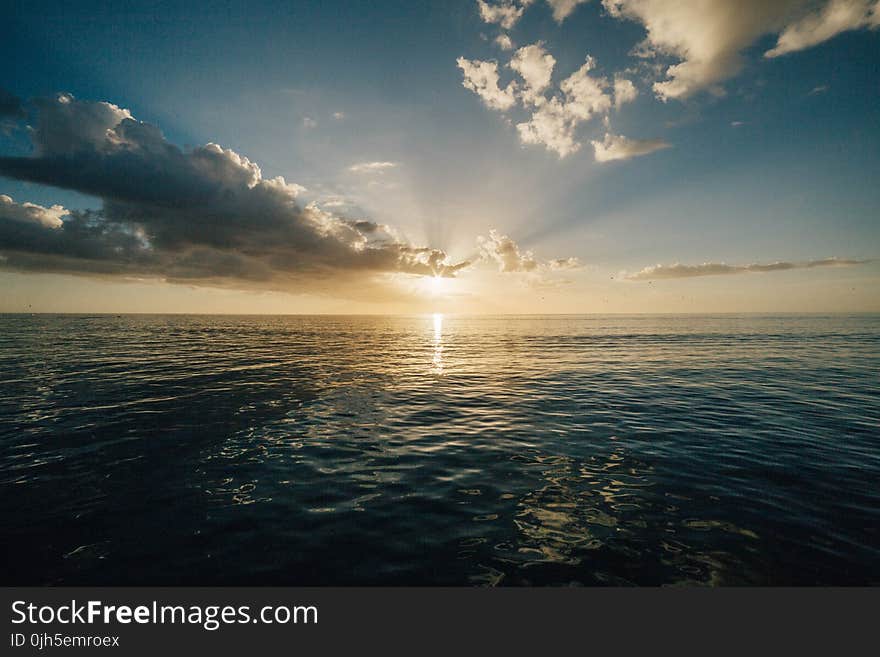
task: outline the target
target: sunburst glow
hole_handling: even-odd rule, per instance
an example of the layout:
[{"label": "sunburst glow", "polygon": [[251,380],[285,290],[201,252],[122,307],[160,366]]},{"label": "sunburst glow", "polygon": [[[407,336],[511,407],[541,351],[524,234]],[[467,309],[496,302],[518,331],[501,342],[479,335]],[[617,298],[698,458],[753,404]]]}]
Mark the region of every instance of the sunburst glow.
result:
[{"label": "sunburst glow", "polygon": [[447,291],[448,287],[447,282],[448,279],[441,276],[434,276],[429,279],[430,290],[435,296],[439,296],[443,294]]}]

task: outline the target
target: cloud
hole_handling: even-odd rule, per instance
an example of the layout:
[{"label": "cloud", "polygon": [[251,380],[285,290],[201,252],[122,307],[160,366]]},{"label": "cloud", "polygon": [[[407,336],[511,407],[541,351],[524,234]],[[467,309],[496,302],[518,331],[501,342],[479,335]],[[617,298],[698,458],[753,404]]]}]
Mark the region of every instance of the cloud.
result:
[{"label": "cloud", "polygon": [[577,269],[581,267],[580,263],[577,258],[563,258],[542,262],[538,261],[532,252],[521,250],[514,240],[507,236],[500,234],[496,229],[491,229],[487,237],[479,236],[477,240],[481,258],[486,261],[497,265],[499,271],[505,273],[536,273]]},{"label": "cloud", "polygon": [[512,50],[514,47],[513,41],[511,39],[507,34],[501,34],[496,37],[495,42],[502,50]]},{"label": "cloud", "polygon": [[463,86],[477,94],[489,109],[504,111],[510,109],[516,102],[515,90],[516,86],[515,82],[510,82],[504,90],[499,87],[498,64],[494,62],[475,60],[469,60],[463,57],[459,57],[456,62],[463,73]]},{"label": "cloud", "polygon": [[[118,140],[117,135],[112,129],[133,118],[129,111],[107,102],[79,103],[70,94],[59,94],[53,99],[39,98],[32,101],[37,110],[37,121],[33,129],[32,138],[37,155],[50,154],[57,157],[71,156],[80,151],[92,151],[109,146],[108,141]],[[142,130],[150,129],[143,126]]]},{"label": "cloud", "polygon": [[578,151],[582,145],[575,136],[579,125],[598,115],[607,115],[613,106],[632,101],[638,93],[634,85],[629,79],[617,77],[612,85],[606,77],[591,75],[596,65],[594,58],[587,56],[583,65],[559,83],[558,90],[553,90],[552,79],[556,60],[544,47],[542,41],[519,48],[511,58],[508,66],[520,76],[522,82],[512,81],[502,90],[499,86],[498,63],[458,58],[458,64],[464,75],[463,85],[480,96],[488,107],[501,111],[507,111],[520,104],[531,112],[529,119],[515,124],[521,143],[542,145],[562,158]]},{"label": "cloud", "polygon": [[595,60],[588,56],[584,64],[576,71],[560,83],[561,96],[542,98],[540,102],[535,103],[538,108],[527,122],[518,124],[517,128],[521,141],[528,144],[541,144],[563,157],[580,150],[581,144],[575,137],[575,131],[580,123],[590,120],[593,116],[609,111],[612,105],[612,98],[606,93],[609,83],[606,78],[590,76],[590,72],[595,66]]},{"label": "cloud", "polygon": [[865,0],[831,0],[822,7],[818,8],[785,27],[778,38],[776,46],[765,53],[765,57],[771,58],[812,47],[834,37],[843,32],[867,27],[872,28],[880,27],[880,2]]},{"label": "cloud", "polygon": [[516,51],[511,59],[509,66],[521,76],[524,82],[521,92],[523,102],[533,104],[540,104],[544,99],[542,94],[549,85],[551,80],[552,74],[556,61],[554,57],[545,50],[542,43],[538,42],[521,48]]},{"label": "cloud", "polygon": [[5,119],[21,119],[25,117],[24,105],[20,99],[11,93],[0,87],[0,120]]},{"label": "cloud", "polygon": [[[493,2],[482,0],[477,0],[477,6],[481,17],[484,22],[490,24],[497,24],[503,29],[508,30],[514,27],[522,16],[526,8],[533,4],[535,0],[500,0]],[[550,6],[554,20],[558,23],[562,23],[578,6],[587,2],[589,0],[547,0],[547,4]]]},{"label": "cloud", "polygon": [[6,195],[0,195],[0,220],[8,220],[35,224],[47,228],[59,228],[62,224],[62,218],[70,213],[65,208],[59,205],[54,205],[49,208],[27,202],[20,204],[15,203],[13,199]]},{"label": "cloud", "polygon": [[629,159],[633,157],[645,155],[670,147],[669,143],[659,139],[645,140],[630,139],[622,135],[616,135],[607,132],[603,141],[592,141],[596,161],[605,162]]},{"label": "cloud", "polygon": [[640,51],[645,55],[660,55],[674,57],[682,61],[666,68],[666,80],[654,83],[654,91],[660,99],[684,98],[699,90],[712,86],[737,73],[742,67],[741,51],[762,35],[782,27],[784,20],[798,4],[798,0],[741,0],[735,3],[724,0],[703,0],[699,2],[667,2],[663,0],[603,0],[603,6],[610,15],[633,20],[642,24],[648,33]]},{"label": "cloud", "polygon": [[355,173],[380,173],[398,166],[398,163],[389,161],[373,161],[369,162],[358,163],[349,167],[348,171]]},{"label": "cloud", "polygon": [[614,106],[619,109],[624,104],[634,101],[638,95],[638,91],[634,84],[631,80],[619,76],[615,76],[613,89],[614,93]]},{"label": "cloud", "polygon": [[722,263],[704,263],[696,265],[685,265],[677,263],[672,265],[658,265],[646,267],[638,272],[623,275],[625,279],[637,281],[644,280],[687,278],[706,276],[739,274],[746,273],[761,273],[799,269],[809,269],[823,267],[840,267],[864,264],[871,260],[860,260],[833,258],[798,262],[777,262],[764,264],[730,265]]},{"label": "cloud", "polygon": [[601,0],[608,15],[640,22],[647,32],[645,40],[635,48],[634,54],[644,57],[672,57],[680,61],[665,68],[666,79],[654,83],[653,89],[661,100],[685,98],[701,90],[711,89],[741,71],[744,61],[741,53],[764,35],[781,33],[776,46],[764,55],[772,57],[816,45],[843,31],[878,25],[878,3],[867,0],[829,0],[819,3],[802,0],[693,0],[678,2],[663,0]]},{"label": "cloud", "polygon": [[536,271],[539,265],[531,251],[521,251],[516,243],[506,235],[502,235],[492,228],[487,237],[478,236],[478,243],[481,255],[485,260],[497,263],[500,272],[529,272]]},{"label": "cloud", "polygon": [[0,206],[0,247],[6,269],[101,275],[155,277],[177,282],[281,290],[326,290],[352,295],[374,275],[397,273],[452,276],[468,263],[450,263],[443,251],[406,243],[387,225],[343,218],[313,205],[302,207],[296,202],[300,188],[279,177],[265,179],[258,165],[236,152],[211,143],[185,151],[166,140],[157,126],[137,121],[129,111],[109,103],[87,102],[62,94],[54,99],[32,101],[39,113],[31,134],[35,154],[30,157],[0,157],[0,175],[77,191],[101,198],[101,209],[67,212],[59,206],[45,208],[4,197]]},{"label": "cloud", "polygon": [[533,113],[528,121],[517,124],[517,130],[522,143],[527,144],[543,145],[549,150],[556,152],[561,159],[578,151],[582,145],[575,139],[574,132],[578,122],[567,110],[565,104],[556,98],[552,98]]},{"label": "cloud", "polygon": [[511,29],[521,17],[526,7],[532,4],[533,0],[502,0],[498,2],[487,2],[483,0],[476,0],[480,15],[484,22],[491,24],[497,24],[504,29]]},{"label": "cloud", "polygon": [[587,0],[546,0],[552,9],[553,17],[558,23],[562,23],[577,7],[579,5],[589,1]]},{"label": "cloud", "polygon": [[570,270],[581,269],[583,266],[579,259],[575,257],[569,257],[567,258],[559,258],[548,261],[545,266],[550,270],[555,271]]},{"label": "cloud", "polygon": [[566,110],[575,118],[582,121],[588,120],[595,115],[607,112],[611,108],[612,100],[605,90],[609,87],[608,81],[603,77],[594,77],[589,74],[595,67],[595,61],[593,57],[587,56],[584,64],[560,84],[560,89],[564,92],[566,99]]},{"label": "cloud", "polygon": [[[654,95],[661,100],[685,99],[701,91],[724,95],[723,83],[743,70],[746,52],[763,38],[776,35],[776,47],[766,51],[765,57],[774,57],[817,45],[847,30],[880,28],[880,0],[677,0],[600,0],[607,15],[615,19],[635,21],[645,29],[645,37],[631,49],[631,55],[648,61],[614,74],[611,83],[606,77],[589,74],[595,63],[588,55],[585,65],[554,88],[553,75],[557,62],[540,41],[517,50],[507,65],[521,77],[501,88],[498,62],[457,59],[464,76],[463,85],[478,95],[488,108],[506,112],[520,106],[530,113],[515,124],[521,143],[543,145],[563,158],[581,149],[577,133],[581,123],[601,114],[608,130],[610,111],[635,100],[640,92],[629,75],[638,70],[648,73]],[[669,146],[661,140],[638,141],[607,134],[604,142],[592,142],[599,161],[625,159]],[[519,19],[532,0],[505,0],[493,3],[477,0],[483,20],[509,30]],[[583,2],[579,0],[547,0],[557,21],[561,21]],[[502,49],[513,49],[511,38],[504,33],[495,39]]]}]

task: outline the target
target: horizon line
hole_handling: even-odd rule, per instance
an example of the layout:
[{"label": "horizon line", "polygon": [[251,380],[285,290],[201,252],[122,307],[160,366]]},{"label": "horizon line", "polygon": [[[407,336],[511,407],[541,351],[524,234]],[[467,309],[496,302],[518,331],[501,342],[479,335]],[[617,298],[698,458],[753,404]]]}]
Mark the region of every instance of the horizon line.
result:
[{"label": "horizon line", "polygon": [[842,315],[880,315],[880,309],[875,310],[831,311],[713,311],[651,312],[603,312],[543,313],[468,313],[431,311],[407,313],[247,313],[225,312],[148,312],[64,311],[0,311],[0,316],[54,316],[58,315],[73,316],[184,316],[291,317],[423,317],[436,315],[466,317],[571,317],[594,316],[684,316],[735,315],[784,315],[801,316]]}]

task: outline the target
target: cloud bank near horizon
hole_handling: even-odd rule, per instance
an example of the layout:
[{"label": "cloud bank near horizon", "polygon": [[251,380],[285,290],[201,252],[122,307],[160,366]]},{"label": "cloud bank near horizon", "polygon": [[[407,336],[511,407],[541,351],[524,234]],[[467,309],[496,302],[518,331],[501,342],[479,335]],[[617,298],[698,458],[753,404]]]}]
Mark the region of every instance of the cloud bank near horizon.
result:
[{"label": "cloud bank near horizon", "polygon": [[872,260],[847,259],[833,257],[824,259],[796,262],[780,261],[762,264],[758,263],[743,265],[729,265],[725,263],[717,263],[707,262],[695,265],[689,265],[677,263],[670,265],[657,265],[646,267],[637,272],[627,273],[622,277],[626,280],[636,281],[689,278],[706,276],[729,275],[749,273],[765,273],[801,269],[809,269],[825,267],[841,267],[854,266],[868,263]]}]

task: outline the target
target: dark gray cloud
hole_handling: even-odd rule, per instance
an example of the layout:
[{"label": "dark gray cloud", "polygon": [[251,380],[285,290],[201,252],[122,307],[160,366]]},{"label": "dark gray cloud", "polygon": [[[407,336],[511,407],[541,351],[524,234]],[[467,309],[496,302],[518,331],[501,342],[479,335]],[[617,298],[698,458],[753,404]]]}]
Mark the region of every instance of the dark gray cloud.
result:
[{"label": "dark gray cloud", "polygon": [[102,199],[102,207],[91,212],[68,212],[59,226],[14,220],[9,204],[0,207],[0,250],[3,267],[29,270],[155,276],[174,280],[277,289],[302,289],[317,281],[382,273],[452,276],[468,263],[449,263],[444,251],[405,243],[388,226],[368,221],[347,219],[310,205],[304,207],[296,201],[301,188],[280,178],[265,179],[259,167],[243,156],[212,143],[186,151],[167,141],[158,127],[135,120],[129,111],[105,102],[82,102],[68,95],[33,101],[37,115],[31,133],[35,153],[30,157],[0,157],[0,175],[86,193]]},{"label": "dark gray cloud", "polygon": [[6,90],[0,87],[0,120],[7,119],[21,119],[25,117],[24,105],[20,99]]},{"label": "dark gray cloud", "polygon": [[799,269],[808,269],[822,267],[838,267],[864,264],[871,261],[837,258],[822,259],[800,262],[778,262],[762,264],[732,265],[721,263],[704,263],[696,265],[687,265],[679,264],[650,266],[632,274],[628,274],[625,278],[629,280],[648,280],[686,278],[705,276],[724,275],[747,273],[761,273]]}]

